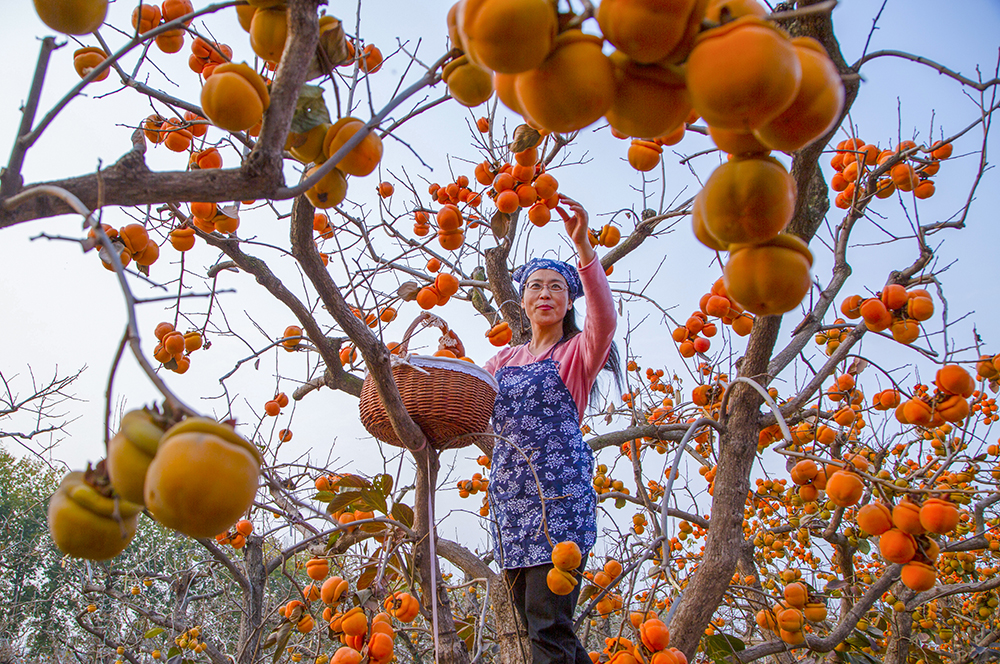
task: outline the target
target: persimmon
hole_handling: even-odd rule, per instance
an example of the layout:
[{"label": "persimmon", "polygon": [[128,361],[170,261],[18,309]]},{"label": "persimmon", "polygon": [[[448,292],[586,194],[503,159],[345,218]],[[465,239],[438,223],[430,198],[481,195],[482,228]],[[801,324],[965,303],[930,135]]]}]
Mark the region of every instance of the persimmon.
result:
[{"label": "persimmon", "polygon": [[755,135],[764,144],[773,149],[791,152],[801,149],[829,131],[840,116],[845,100],[845,91],[839,72],[820,42],[810,37],[795,37],[791,42],[799,62],[802,74],[798,91],[790,106],[774,119],[754,131]]},{"label": "persimmon", "polygon": [[407,623],[411,622],[419,612],[419,602],[415,596],[405,592],[395,593],[385,600],[384,606],[388,612],[402,622]]},{"label": "persimmon", "polygon": [[345,592],[349,589],[349,585],[347,581],[338,576],[334,576],[327,579],[323,584],[321,588],[321,599],[325,604],[332,605],[338,603]]},{"label": "persimmon", "polygon": [[619,50],[610,55],[617,81],[617,91],[605,117],[613,129],[626,136],[655,137],[670,133],[682,124],[691,107],[682,71],[678,68],[656,64],[643,65],[633,60]]},{"label": "persimmon", "polygon": [[561,32],[555,39],[552,50],[541,64],[518,75],[515,81],[516,93],[522,107],[533,121],[548,131],[566,133],[582,129],[602,117],[611,106],[615,93],[614,68],[609,58],[602,51],[602,38],[574,29]]},{"label": "persimmon", "polygon": [[839,469],[827,478],[826,490],[828,498],[837,506],[848,507],[857,503],[863,493],[864,485],[860,478],[856,475]]},{"label": "persimmon", "polygon": [[306,564],[306,571],[308,576],[312,579],[317,581],[322,580],[329,574],[329,561],[324,558],[312,558]]},{"label": "persimmon", "polygon": [[569,595],[578,583],[572,574],[557,567],[553,567],[547,572],[546,582],[550,591],[557,595]]},{"label": "persimmon", "polygon": [[259,8],[253,16],[249,33],[251,48],[258,56],[267,61],[276,62],[280,59],[285,46],[288,31],[287,18],[287,9],[283,6],[273,8]]},{"label": "persimmon", "polygon": [[887,506],[881,503],[869,503],[862,507],[858,512],[856,519],[858,525],[866,534],[877,536],[881,535],[893,527],[892,514]]},{"label": "persimmon", "polygon": [[950,158],[953,152],[953,147],[951,143],[945,143],[941,141],[936,141],[931,147],[931,155],[934,159],[943,160]]},{"label": "persimmon", "polygon": [[360,664],[362,660],[362,656],[359,651],[349,646],[343,646],[336,651],[328,664]]},{"label": "persimmon", "polygon": [[796,608],[788,608],[777,613],[777,622],[779,629],[787,631],[800,631],[804,625],[804,617],[801,611]]},{"label": "persimmon", "polygon": [[426,310],[430,309],[439,304],[441,297],[441,295],[434,286],[428,286],[420,289],[417,294],[416,301],[421,308]]},{"label": "persimmon", "polygon": [[913,167],[908,163],[903,163],[895,164],[890,171],[890,176],[897,189],[906,192],[910,192],[919,184],[919,180]]},{"label": "persimmon", "polygon": [[880,299],[890,311],[899,310],[905,306],[909,298],[908,294],[904,287],[898,284],[889,284],[882,288],[880,295]]},{"label": "persimmon", "polygon": [[[168,22],[179,18],[194,11],[193,5],[191,0],[163,0],[160,7],[162,17],[164,22]],[[184,23],[186,25],[190,24],[191,20],[189,20]]]},{"label": "persimmon", "polygon": [[606,562],[603,569],[604,571],[612,581],[616,580],[621,576],[623,569],[621,563],[616,560],[611,559]]},{"label": "persimmon", "polygon": [[190,250],[195,245],[195,232],[194,228],[188,227],[180,227],[169,232],[168,238],[172,246],[178,251],[182,252]]},{"label": "persimmon", "polygon": [[692,45],[707,4],[705,0],[685,0],[670,3],[632,2],[625,0],[605,0],[598,8],[596,17],[602,33],[615,47],[638,63],[678,62],[684,59]]},{"label": "persimmon", "polygon": [[381,50],[373,44],[366,44],[362,51],[360,64],[362,70],[370,74],[376,72],[381,68],[383,61],[383,56]]},{"label": "persimmon", "polygon": [[959,512],[953,503],[939,498],[931,498],[924,501],[920,509],[919,520],[923,528],[930,532],[938,534],[947,534],[954,530],[959,522]]},{"label": "persimmon", "polygon": [[921,327],[917,321],[909,319],[900,319],[893,322],[890,329],[893,339],[899,343],[904,344],[911,344],[919,338],[921,331]]},{"label": "persimmon", "polygon": [[913,559],[917,552],[916,543],[912,535],[906,533],[896,528],[892,528],[881,535],[879,539],[879,549],[883,558],[890,562],[904,564]]},{"label": "persimmon", "polygon": [[952,364],[941,367],[937,372],[935,378],[935,383],[940,390],[948,394],[959,395],[966,398],[971,397],[975,389],[975,381],[965,368],[958,365]]},{"label": "persimmon", "polygon": [[83,472],[69,472],[63,479],[49,502],[47,516],[49,530],[55,544],[62,552],[74,557],[95,560],[104,560],[112,558],[122,552],[134,537],[142,505],[106,496],[95,489]]},{"label": "persimmon", "polygon": [[534,69],[540,66],[552,49],[558,25],[555,7],[545,0],[464,0],[459,7],[456,23],[461,42],[472,61],[498,73],[514,74]]},{"label": "persimmon", "polygon": [[133,10],[131,17],[132,27],[136,29],[141,34],[149,31],[158,26],[162,20],[162,16],[160,7],[154,4],[141,4]]},{"label": "persimmon", "polygon": [[499,193],[495,199],[495,203],[498,211],[509,214],[515,212],[520,206],[519,200],[516,192],[512,189],[508,189]]},{"label": "persimmon", "polygon": [[394,648],[392,636],[388,635],[383,632],[374,632],[368,642],[368,653],[373,662],[386,661],[392,657]]},{"label": "persimmon", "polygon": [[579,567],[582,561],[582,555],[579,547],[575,541],[567,540],[558,543],[554,546],[551,557],[553,565],[558,569],[567,572],[575,569]]},{"label": "persimmon", "polygon": [[76,0],[69,2],[62,0],[34,0],[35,10],[41,20],[50,28],[61,33],[73,35],[85,35],[96,31],[104,22],[108,6],[108,0]]},{"label": "persimmon", "polygon": [[881,301],[876,298],[870,298],[861,303],[860,312],[867,328],[872,331],[877,332],[890,328],[892,321],[892,315]]},{"label": "persimmon", "polygon": [[185,39],[185,32],[181,28],[160,33],[155,38],[155,43],[161,52],[169,54],[180,52],[183,47]]},{"label": "persimmon", "polygon": [[790,220],[794,209],[796,190],[794,180],[777,160],[766,157],[733,158],[719,167],[711,175],[698,195],[703,201],[703,214],[708,232],[724,244],[743,243],[757,244],[767,241],[783,230]]},{"label": "persimmon", "polygon": [[[362,177],[366,176],[373,172],[381,160],[383,153],[383,145],[380,137],[374,131],[368,131],[364,139],[337,162],[337,168],[347,174]],[[328,159],[333,157],[348,140],[360,131],[367,131],[366,125],[360,120],[352,117],[345,117],[333,124],[328,131],[324,140],[323,152]]]},{"label": "persimmon", "polygon": [[[73,55],[74,68],[81,78],[85,78],[91,71],[99,66],[107,59],[107,55],[105,51],[98,47],[85,47],[76,50]],[[95,82],[105,80],[110,74],[110,68],[105,68],[102,72],[93,79]]]},{"label": "persimmon", "polygon": [[263,80],[258,73],[244,63],[225,63],[218,66],[210,77],[206,80],[201,92],[201,104],[206,116],[215,125],[228,131],[235,132],[249,129],[261,120],[263,113],[269,106],[270,96]]},{"label": "persimmon", "polygon": [[783,590],[783,596],[788,605],[794,608],[801,609],[807,604],[809,592],[804,584],[798,582],[794,582],[786,585]]},{"label": "persimmon", "polygon": [[630,165],[637,170],[643,172],[651,171],[659,165],[663,149],[654,142],[637,139],[633,139],[627,153],[627,158]]},{"label": "persimmon", "polygon": [[453,251],[459,249],[464,242],[464,234],[460,228],[452,231],[439,231],[437,235],[438,240],[442,248]]},{"label": "persimmon", "polygon": [[686,62],[688,89],[694,110],[710,125],[732,130],[749,131],[765,125],[776,118],[792,104],[800,87],[802,70],[795,48],[783,31],[756,16],[743,16],[722,26],[700,33]]},{"label": "persimmon", "polygon": [[211,537],[231,527],[251,505],[257,490],[261,457],[256,447],[238,435],[230,426],[206,418],[188,417],[165,432],[147,473],[144,492],[145,504],[157,520],[166,526],[193,537]]},{"label": "persimmon", "polygon": [[922,562],[911,560],[903,565],[900,575],[900,580],[909,588],[917,592],[921,592],[929,590],[934,587],[936,580],[936,571],[932,566]]},{"label": "persimmon", "polygon": [[547,206],[541,202],[537,202],[528,209],[528,218],[530,222],[536,226],[541,227],[547,224],[551,219],[551,212]]},{"label": "persimmon", "polygon": [[944,421],[957,423],[962,421],[969,415],[970,409],[968,401],[960,395],[950,395],[936,404],[934,410],[934,414],[941,417]]},{"label": "persimmon", "polygon": [[639,627],[639,632],[641,641],[649,650],[654,651],[663,650],[669,647],[670,636],[668,628],[663,621],[656,618],[644,620]]},{"label": "persimmon", "polygon": [[[332,168],[322,178],[306,191],[306,196],[315,207],[322,209],[328,209],[339,205],[346,197],[348,185],[344,172],[337,168]],[[321,166],[317,165],[306,171],[305,178],[312,176]]]},{"label": "persimmon", "polygon": [[471,60],[468,55],[462,55],[447,64],[442,71],[442,79],[446,83],[450,95],[462,105],[471,108],[479,105],[490,99],[494,93],[493,77],[490,71],[480,66]]},{"label": "persimmon", "polygon": [[931,318],[934,312],[934,305],[933,300],[929,297],[915,296],[911,296],[908,301],[906,307],[907,315],[914,320],[922,322]]},{"label": "persimmon", "polygon": [[921,534],[926,531],[920,522],[920,507],[912,502],[905,500],[895,506],[892,511],[892,518],[893,526],[905,533],[913,535]]},{"label": "persimmon", "polygon": [[439,229],[443,231],[453,231],[461,228],[463,221],[462,213],[457,206],[450,204],[446,204],[440,209],[436,215],[436,219]]},{"label": "persimmon", "polygon": [[724,268],[725,283],[729,296],[750,312],[760,315],[780,314],[789,311],[799,304],[811,286],[810,270],[812,263],[812,255],[805,243],[795,235],[779,234],[765,243],[756,245],[744,244],[730,246],[730,256]]},{"label": "persimmon", "polygon": [[182,152],[186,151],[190,148],[193,135],[186,129],[178,127],[179,121],[172,119],[161,126],[164,137],[162,144],[173,152]]}]

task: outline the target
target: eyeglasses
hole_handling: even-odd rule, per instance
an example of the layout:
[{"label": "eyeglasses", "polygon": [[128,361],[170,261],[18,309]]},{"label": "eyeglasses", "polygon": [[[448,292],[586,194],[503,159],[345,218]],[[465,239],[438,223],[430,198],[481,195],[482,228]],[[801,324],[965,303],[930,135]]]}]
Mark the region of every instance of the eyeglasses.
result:
[{"label": "eyeglasses", "polygon": [[526,286],[526,290],[536,293],[540,293],[543,289],[547,289],[550,294],[560,294],[567,291],[567,287],[561,283],[555,282],[549,284],[545,284],[535,281],[536,282],[531,282]]}]

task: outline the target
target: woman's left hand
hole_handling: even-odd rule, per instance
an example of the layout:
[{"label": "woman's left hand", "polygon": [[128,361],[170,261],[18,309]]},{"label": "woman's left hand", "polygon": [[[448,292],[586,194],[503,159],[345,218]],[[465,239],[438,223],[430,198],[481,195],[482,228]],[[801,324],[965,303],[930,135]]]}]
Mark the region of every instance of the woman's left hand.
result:
[{"label": "woman's left hand", "polygon": [[560,205],[555,208],[558,213],[563,219],[566,231],[577,250],[581,266],[586,266],[595,258],[596,254],[590,243],[589,237],[588,214],[580,203],[560,193],[559,198],[560,203],[564,204],[573,212],[572,216]]}]

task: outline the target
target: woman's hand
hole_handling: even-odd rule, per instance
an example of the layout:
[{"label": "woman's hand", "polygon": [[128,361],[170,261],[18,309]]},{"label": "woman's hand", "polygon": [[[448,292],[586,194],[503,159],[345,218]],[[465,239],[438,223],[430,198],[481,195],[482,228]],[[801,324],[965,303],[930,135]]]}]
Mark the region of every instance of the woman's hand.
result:
[{"label": "woman's hand", "polygon": [[580,203],[560,193],[559,202],[567,206],[573,214],[571,215],[558,204],[555,209],[563,219],[566,231],[576,248],[581,266],[586,266],[596,257],[596,253],[590,243],[589,238],[588,214]]}]

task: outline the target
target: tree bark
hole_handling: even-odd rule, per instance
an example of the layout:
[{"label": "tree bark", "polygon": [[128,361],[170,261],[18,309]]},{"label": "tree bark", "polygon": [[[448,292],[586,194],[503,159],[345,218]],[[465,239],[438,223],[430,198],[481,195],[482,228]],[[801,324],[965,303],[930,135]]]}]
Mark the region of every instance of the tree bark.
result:
[{"label": "tree bark", "polygon": [[431,555],[430,538],[435,536],[435,550],[437,546],[436,535],[432,515],[438,472],[440,465],[437,452],[429,448],[412,452],[417,464],[414,506],[414,527],[418,540],[414,547],[414,562],[419,573],[422,599],[421,603],[429,623],[432,615],[435,588],[438,609],[437,614],[437,643],[439,664],[468,664],[469,656],[465,643],[459,636],[454,624],[449,596],[436,559]]},{"label": "tree bark", "polygon": [[239,630],[239,643],[243,649],[238,653],[238,664],[252,664],[262,659],[263,655],[259,648],[263,623],[264,594],[267,578],[267,572],[264,565],[263,552],[263,537],[258,534],[247,537],[244,549],[247,580],[249,584],[249,590],[243,594],[244,599]]},{"label": "tree bark", "polygon": [[[726,431],[719,437],[720,452],[710,522],[703,558],[684,593],[670,625],[673,643],[692,661],[705,627],[722,601],[731,579],[745,541],[742,526],[744,508],[750,488],[750,472],[756,457],[759,427],[759,408],[763,398],[747,384],[736,384],[733,389]],[[767,385],[764,373],[779,330],[781,318],[775,315],[756,319],[739,374]]]}]

